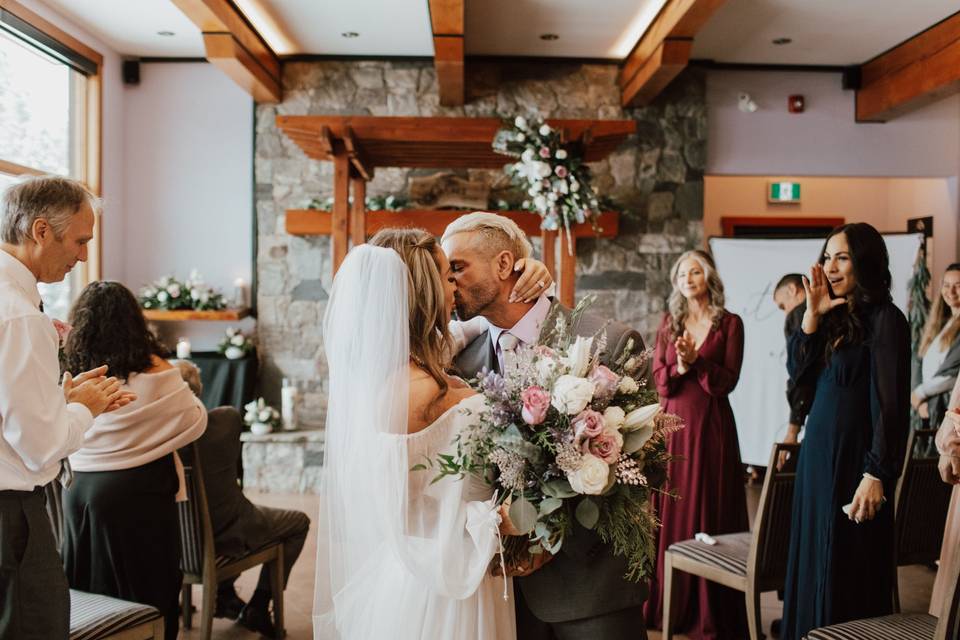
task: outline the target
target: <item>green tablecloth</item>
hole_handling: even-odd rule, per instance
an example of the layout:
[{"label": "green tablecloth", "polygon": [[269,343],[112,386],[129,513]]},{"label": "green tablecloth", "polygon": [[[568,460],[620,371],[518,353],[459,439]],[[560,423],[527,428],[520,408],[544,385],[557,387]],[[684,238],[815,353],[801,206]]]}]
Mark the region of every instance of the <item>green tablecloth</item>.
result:
[{"label": "green tablecloth", "polygon": [[243,413],[243,405],[254,399],[257,371],[257,358],[254,350],[238,360],[230,360],[216,352],[194,352],[190,359],[200,369],[203,388],[202,400],[207,410],[226,405],[233,406]]}]

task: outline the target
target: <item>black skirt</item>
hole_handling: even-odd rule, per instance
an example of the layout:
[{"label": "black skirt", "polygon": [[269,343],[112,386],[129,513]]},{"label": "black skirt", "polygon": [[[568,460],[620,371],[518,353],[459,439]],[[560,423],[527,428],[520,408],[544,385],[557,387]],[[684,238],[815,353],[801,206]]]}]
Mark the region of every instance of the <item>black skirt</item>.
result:
[{"label": "black skirt", "polygon": [[178,631],[178,601],[182,580],[176,499],[178,480],[172,454],[145,465],[125,470],[94,472],[75,472],[73,484],[63,492],[64,527],[63,559],[70,588],[119,598],[156,607],[165,618],[166,639],[175,639]]}]

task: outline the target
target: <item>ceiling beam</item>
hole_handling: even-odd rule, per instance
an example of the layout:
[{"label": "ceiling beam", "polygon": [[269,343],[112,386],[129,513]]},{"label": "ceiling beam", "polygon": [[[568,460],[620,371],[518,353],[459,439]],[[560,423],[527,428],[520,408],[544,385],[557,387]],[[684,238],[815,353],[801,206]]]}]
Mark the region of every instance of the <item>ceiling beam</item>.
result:
[{"label": "ceiling beam", "polygon": [[440,103],[444,106],[462,106],[465,101],[464,27],[464,0],[428,0],[435,55],[435,65]]},{"label": "ceiling beam", "polygon": [[915,36],[891,50],[861,65],[861,86],[856,92],[856,121],[861,122],[884,122],[960,91],[960,13],[957,13]]},{"label": "ceiling beam", "polygon": [[202,31],[208,61],[225,73],[259,102],[280,102],[282,97],[280,61],[261,35],[252,27],[230,0],[170,0]]},{"label": "ceiling beam", "polygon": [[638,41],[629,55],[625,59],[618,79],[621,89],[621,103],[625,106],[647,105],[686,66],[693,38],[725,0],[668,0],[657,16]]}]

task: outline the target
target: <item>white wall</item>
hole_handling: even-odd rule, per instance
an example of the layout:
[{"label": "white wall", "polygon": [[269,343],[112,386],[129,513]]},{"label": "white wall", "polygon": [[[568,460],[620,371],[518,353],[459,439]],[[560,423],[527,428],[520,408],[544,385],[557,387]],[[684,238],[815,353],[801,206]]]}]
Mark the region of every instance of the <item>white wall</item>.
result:
[{"label": "white wall", "polygon": [[[126,192],[126,230],[122,246],[110,245],[110,251],[121,250],[125,256],[124,283],[134,291],[162,275],[173,273],[184,279],[196,267],[210,284],[231,295],[235,278],[242,277],[248,285],[252,282],[253,132],[253,99],[216,68],[206,63],[142,63],[139,85],[125,86],[124,145]],[[161,327],[165,334],[189,336],[195,350],[211,350],[226,328],[221,324],[193,322]]]},{"label": "white wall", "polygon": [[[953,96],[883,124],[859,124],[854,121],[854,91],[842,91],[840,73],[722,71],[716,70],[707,73],[708,143],[707,173],[731,175],[773,175],[913,177],[956,177],[960,172],[960,96]],[[793,94],[803,94],[806,100],[806,111],[800,115],[787,113],[787,97]],[[743,113],[736,107],[739,92],[748,92],[759,107],[755,113]]]},{"label": "white wall", "polygon": [[26,7],[103,55],[102,156],[102,196],[104,201],[102,222],[103,256],[102,276],[106,279],[122,279],[126,268],[126,255],[122,248],[126,232],[125,203],[124,147],[123,142],[124,93],[121,75],[121,56],[91,34],[37,0],[18,0]]}]

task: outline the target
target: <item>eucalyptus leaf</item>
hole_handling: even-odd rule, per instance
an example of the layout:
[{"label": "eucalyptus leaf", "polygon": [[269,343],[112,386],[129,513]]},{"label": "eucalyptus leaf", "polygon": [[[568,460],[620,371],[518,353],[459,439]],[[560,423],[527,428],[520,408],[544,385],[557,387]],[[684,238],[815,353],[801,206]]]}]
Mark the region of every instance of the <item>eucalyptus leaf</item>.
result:
[{"label": "eucalyptus leaf", "polygon": [[640,450],[653,435],[653,427],[648,425],[637,430],[626,434],[624,438],[623,452],[630,454],[634,453]]},{"label": "eucalyptus leaf", "polygon": [[572,488],[570,484],[567,480],[555,480],[542,485],[543,492],[550,496],[563,499],[566,498],[574,497],[578,495]]},{"label": "eucalyptus leaf", "polygon": [[507,451],[514,452],[532,463],[537,464],[542,460],[542,453],[539,447],[525,440],[516,424],[512,424],[501,433],[494,440],[495,444]]},{"label": "eucalyptus leaf", "polygon": [[550,532],[546,524],[542,521],[538,521],[534,529],[534,533],[537,539],[541,540],[545,540],[549,538]]},{"label": "eucalyptus leaf", "polygon": [[562,547],[563,538],[559,537],[555,544],[551,545],[549,540],[541,541],[541,543],[547,552],[548,551],[552,555],[556,555]]},{"label": "eucalyptus leaf", "polygon": [[541,516],[545,516],[559,509],[563,504],[561,499],[553,497],[549,497],[541,501],[539,509]]},{"label": "eucalyptus leaf", "polygon": [[600,510],[596,503],[588,498],[581,500],[576,509],[575,515],[580,524],[587,529],[594,529],[600,517]]},{"label": "eucalyptus leaf", "polygon": [[509,517],[516,529],[522,533],[529,534],[535,527],[537,520],[537,511],[533,504],[524,498],[520,497],[513,501],[509,509]]}]

